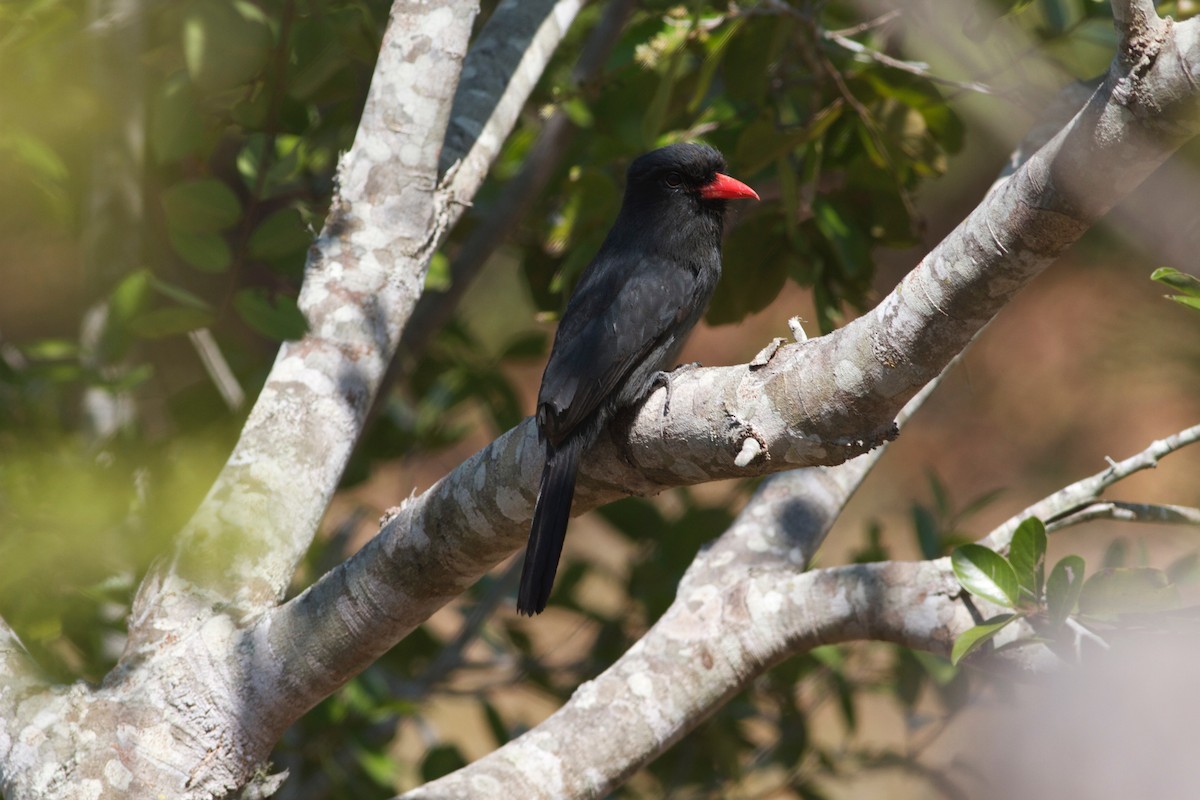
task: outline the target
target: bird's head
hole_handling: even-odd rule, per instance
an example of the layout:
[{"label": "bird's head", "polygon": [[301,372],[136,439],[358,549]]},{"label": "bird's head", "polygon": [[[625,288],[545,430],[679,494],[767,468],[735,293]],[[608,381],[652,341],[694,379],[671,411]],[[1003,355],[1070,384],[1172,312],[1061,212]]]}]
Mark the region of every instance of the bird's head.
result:
[{"label": "bird's head", "polygon": [[709,146],[696,143],[678,143],[643,154],[633,161],[628,171],[625,206],[646,209],[658,206],[684,204],[722,210],[726,200],[744,198],[760,199],[755,191],[743,183],[723,173],[725,162],[720,152]]}]

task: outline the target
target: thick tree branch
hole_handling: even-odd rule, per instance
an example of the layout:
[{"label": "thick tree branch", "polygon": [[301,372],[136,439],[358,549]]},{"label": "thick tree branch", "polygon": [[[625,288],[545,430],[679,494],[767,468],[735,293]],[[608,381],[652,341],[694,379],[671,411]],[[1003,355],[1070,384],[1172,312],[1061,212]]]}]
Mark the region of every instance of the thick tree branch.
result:
[{"label": "thick tree branch", "polygon": [[[948,655],[955,636],[976,624],[966,605],[956,600],[961,591],[945,559],[933,562],[884,562],[802,572],[773,569],[752,574],[735,568],[736,580],[681,589],[680,598],[642,640],[599,677],[581,686],[565,706],[535,729],[459,771],[403,795],[406,800],[464,800],[486,794],[485,787],[504,787],[504,792],[527,798],[604,798],[636,770],[653,759],[769,667],[791,655],[820,645],[864,639],[895,642]],[[1017,669],[1045,669],[1054,662],[1045,648],[1020,648],[1011,654]],[[1015,639],[1019,631],[1006,629],[997,645]]]},{"label": "thick tree branch", "polygon": [[[144,584],[135,611],[131,645],[150,633],[167,596],[179,618],[204,619],[208,607],[233,601],[242,614],[277,601],[309,544],[361,428],[404,324],[420,295],[429,258],[481,184],[500,144],[578,9],[578,0],[502,4],[493,14],[465,61],[466,77],[456,93],[458,74],[476,6],[463,0],[438,7],[395,5],[355,145],[339,166],[340,189],[325,229],[312,251],[300,302],[313,330],[303,341],[285,344],[231,458],[202,507],[182,534],[175,560]],[[450,159],[450,168],[438,184],[438,157]],[[209,584],[210,597],[204,599],[192,581]],[[181,601],[195,609],[183,613]]]},{"label": "thick tree branch", "polygon": [[513,126],[528,96],[585,0],[505,0],[497,8],[469,54],[463,70],[461,90],[455,96],[438,171],[445,176],[450,196],[468,205],[480,182],[474,177],[486,174]]},{"label": "thick tree branch", "polygon": [[[494,208],[469,235],[450,265],[450,285],[445,291],[425,293],[414,310],[410,323],[403,333],[398,354],[399,359],[411,359],[423,353],[430,339],[446,325],[468,288],[491,256],[509,236],[542,194],[559,168],[578,129],[561,108],[557,108],[546,120],[519,171],[503,188]],[[590,34],[572,74],[572,83],[576,86],[588,84],[599,77],[604,61],[616,42],[635,4],[632,0],[610,0],[603,17]],[[393,371],[400,367],[394,362]]]},{"label": "thick tree branch", "polygon": [[[220,598],[246,611],[275,601],[287,587],[296,563],[308,546],[340,476],[400,330],[422,288],[424,271],[442,222],[444,199],[436,195],[437,163],[477,4],[471,0],[452,0],[437,7],[399,2],[393,8],[355,142],[338,167],[339,188],[324,228],[310,252],[299,304],[311,327],[303,340],[284,343],[234,450],[204,503],[181,533],[171,568],[144,584],[133,618],[135,628],[145,628],[168,596],[176,603],[199,600],[199,609]],[[215,596],[203,601],[193,595],[190,580],[208,588]]]},{"label": "thick tree branch", "polygon": [[[679,596],[665,615],[638,644],[537,728],[467,767],[404,795],[409,800],[453,800],[472,797],[477,786],[511,786],[524,797],[604,797],[774,663],[818,645],[862,639],[888,641],[948,656],[956,636],[1000,610],[974,598],[971,607],[961,601],[962,591],[947,558],[924,562],[885,562],[803,571],[808,560],[877,456],[873,453],[837,467],[797,470],[767,480],[727,532],[697,558],[681,583]],[[1028,645],[992,655],[1010,669],[1043,672],[1057,668],[1057,659],[1046,647]],[[1110,482],[1149,466],[1171,450],[1158,441],[1140,454],[1111,469]],[[1195,522],[1195,510],[1132,506],[1127,510],[1154,521]],[[1032,630],[1021,623],[1002,632],[997,647],[1029,635]],[[1167,439],[1172,450],[1196,441],[1196,428]],[[1074,496],[1070,486],[1053,497]],[[605,729],[604,742],[598,742],[594,730]],[[545,776],[555,775],[556,784],[548,789]]]}]

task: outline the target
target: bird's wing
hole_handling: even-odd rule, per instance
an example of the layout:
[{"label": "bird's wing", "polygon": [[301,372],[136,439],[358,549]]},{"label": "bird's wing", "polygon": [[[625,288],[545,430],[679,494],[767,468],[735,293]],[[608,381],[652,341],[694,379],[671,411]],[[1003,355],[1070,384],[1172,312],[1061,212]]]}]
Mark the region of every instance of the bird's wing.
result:
[{"label": "bird's wing", "polygon": [[[592,414],[644,360],[676,334],[694,304],[697,282],[693,271],[676,263],[648,263],[644,257],[636,270],[620,281],[611,278],[619,275],[613,264],[602,279],[580,287],[568,308],[543,377],[538,403],[538,418],[543,434],[558,443]],[[658,370],[664,365],[654,364],[651,369]]]}]

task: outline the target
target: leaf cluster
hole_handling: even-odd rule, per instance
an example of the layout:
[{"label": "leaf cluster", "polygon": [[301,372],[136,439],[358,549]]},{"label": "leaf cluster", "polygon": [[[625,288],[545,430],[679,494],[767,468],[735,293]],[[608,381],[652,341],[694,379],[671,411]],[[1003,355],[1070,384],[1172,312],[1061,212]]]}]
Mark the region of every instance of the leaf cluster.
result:
[{"label": "leaf cluster", "polygon": [[965,544],[955,549],[950,560],[960,585],[972,595],[1008,611],[992,616],[959,635],[954,644],[951,659],[955,664],[974,652],[1015,621],[1024,620],[1034,628],[1037,636],[1015,640],[1004,647],[1043,643],[1070,647],[1087,626],[1144,620],[1146,615],[1177,610],[1182,605],[1178,586],[1171,574],[1180,575],[1196,560],[1192,555],[1167,571],[1145,566],[1132,567],[1107,565],[1085,579],[1085,560],[1077,555],[1068,555],[1057,561],[1046,576],[1046,525],[1035,516],[1022,521],[1013,536],[1006,556],[980,544]]}]

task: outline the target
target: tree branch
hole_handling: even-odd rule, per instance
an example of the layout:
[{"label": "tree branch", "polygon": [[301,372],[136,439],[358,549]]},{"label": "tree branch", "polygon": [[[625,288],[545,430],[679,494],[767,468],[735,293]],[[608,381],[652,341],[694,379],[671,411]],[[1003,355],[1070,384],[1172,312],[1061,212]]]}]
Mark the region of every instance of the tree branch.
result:
[{"label": "tree branch", "polygon": [[445,180],[450,196],[468,205],[480,183],[474,176],[485,176],[511,130],[528,96],[582,5],[584,0],[505,0],[497,8],[472,48],[464,67],[462,91],[456,93],[439,169]]},{"label": "tree branch", "polygon": [[[424,270],[436,243],[444,199],[435,195],[438,158],[477,3],[472,0],[452,0],[432,10],[427,5],[398,2],[393,8],[354,145],[339,163],[337,192],[324,228],[310,252],[299,303],[311,329],[301,341],[285,342],[227,463],[200,508],[180,534],[174,559],[143,583],[132,617],[130,644],[156,624],[165,597],[194,606],[193,615],[203,619],[207,605],[230,601],[245,611],[275,602],[286,588],[298,560],[309,545],[340,476],[400,330],[422,288]],[[206,587],[210,597],[199,598],[199,586]]]},{"label": "tree branch", "polygon": [[[426,293],[422,296],[402,337],[398,354],[400,359],[412,359],[423,353],[430,339],[445,326],[475,277],[541,195],[560,166],[578,129],[561,108],[556,108],[545,122],[518,173],[503,188],[494,208],[469,235],[450,265],[450,286],[446,291]],[[572,74],[572,84],[587,84],[599,76],[605,59],[615,44],[635,5],[633,0],[610,0],[603,18],[592,30]]]},{"label": "tree branch", "polygon": [[[339,164],[339,191],[322,235],[312,250],[300,302],[312,329],[303,341],[285,344],[225,469],[180,538],[175,558],[142,586],[132,619],[130,645],[151,637],[164,599],[170,596],[179,618],[204,619],[208,608],[232,601],[242,614],[277,602],[309,544],[341,474],[403,327],[422,289],[429,258],[483,180],[498,147],[580,5],[580,0],[502,4],[493,14],[466,60],[467,76],[457,93],[458,75],[476,6],[467,0],[456,0],[432,12],[425,6],[395,5],[354,147]],[[438,156],[455,160],[438,184]],[[471,126],[480,119],[479,136],[471,138]],[[191,581],[208,586],[206,598]],[[449,123],[455,131],[442,148]]]},{"label": "tree branch", "polygon": [[1006,548],[1018,526],[1027,518],[1036,516],[1050,525],[1096,503],[1107,488],[1137,472],[1155,467],[1163,457],[1200,440],[1200,425],[1196,425],[1152,443],[1144,450],[1120,462],[1111,462],[1107,469],[1076,482],[1032,505],[1011,517],[978,542],[995,550]]},{"label": "tree branch", "polygon": [[[891,417],[963,347],[1012,296],[1082,234],[1097,218],[1195,132],[1195,78],[1184,70],[1185,63],[1200,63],[1199,21],[1175,25],[1152,64],[1132,75],[1115,71],[1063,130],[987,196],[979,208],[925,258],[875,310],[829,336],[779,348],[765,365],[693,370],[675,379],[670,414],[663,416],[663,391],[612,425],[584,461],[574,508],[576,514],[623,496],[723,478],[767,474],[808,465],[834,465],[866,452],[895,435]],[[256,649],[277,651],[283,640],[305,643],[303,672],[285,664],[275,678],[303,697],[319,698],[361,669],[524,542],[543,459],[533,424],[528,420],[476,454],[425,493],[394,510],[376,539],[250,632]],[[748,436],[758,441],[760,456],[742,467],[734,463]],[[1131,112],[1126,100],[1145,110],[1155,97],[1156,117]]]},{"label": "tree branch", "polygon": [[1126,522],[1165,524],[1200,525],[1200,508],[1169,505],[1109,501],[1091,504],[1056,520],[1047,526],[1047,531],[1051,532],[1090,521],[1102,519]]}]

